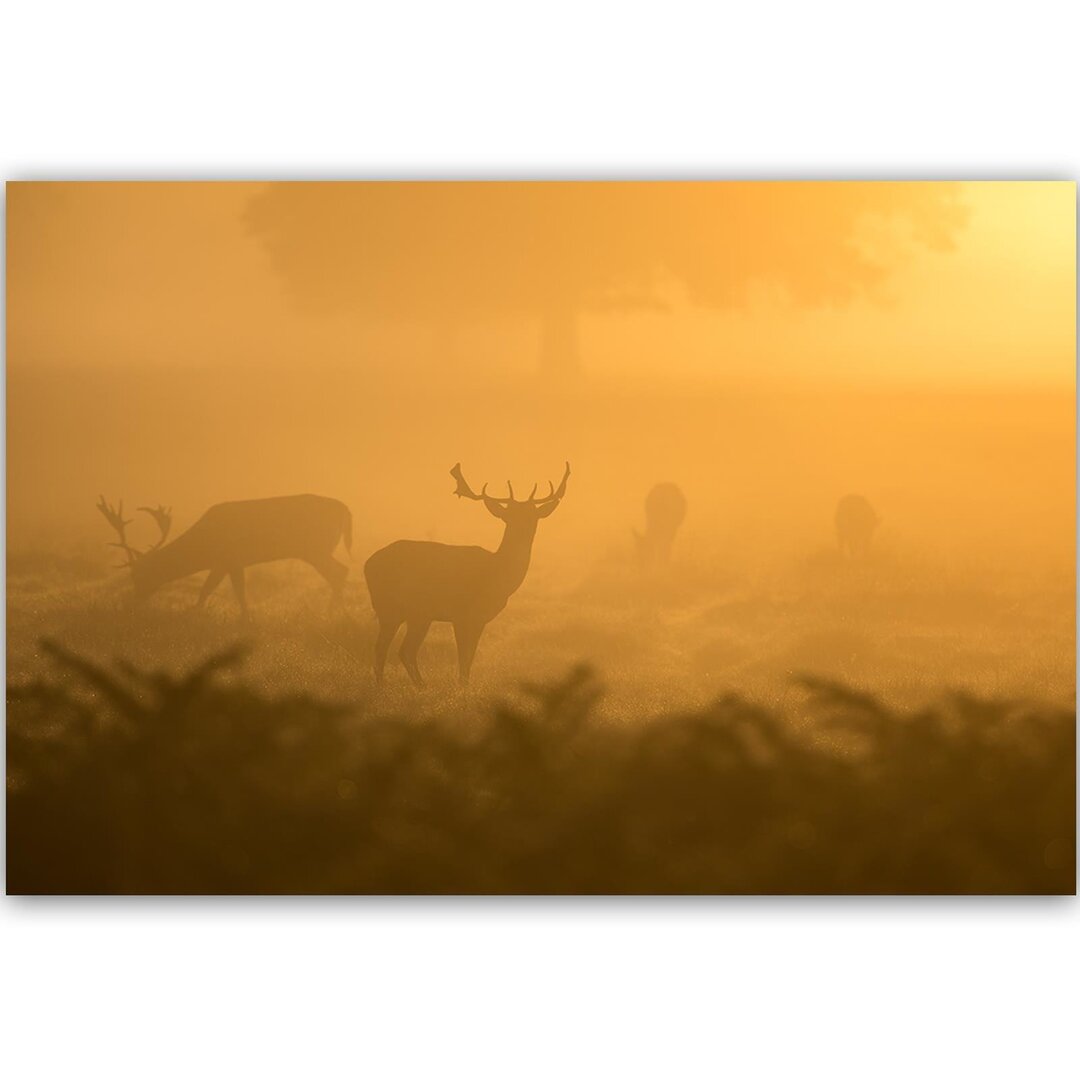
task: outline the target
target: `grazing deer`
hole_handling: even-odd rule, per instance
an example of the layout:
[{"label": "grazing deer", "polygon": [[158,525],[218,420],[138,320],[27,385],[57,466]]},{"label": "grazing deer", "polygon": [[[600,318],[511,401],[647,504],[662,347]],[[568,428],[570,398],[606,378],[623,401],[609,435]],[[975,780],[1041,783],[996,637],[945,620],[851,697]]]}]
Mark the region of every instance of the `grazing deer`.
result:
[{"label": "grazing deer", "polygon": [[555,511],[565,494],[570,471],[569,462],[558,490],[551,482],[549,494],[536,499],[536,485],[528,499],[515,501],[510,483],[508,498],[489,497],[486,484],[477,495],[464,480],[459,463],[452,470],[457,496],[483,502],[488,511],[506,524],[501,545],[495,553],[476,546],[455,546],[425,541],[397,541],[378,551],[367,560],[364,571],[379,628],[375,649],[375,677],[381,683],[389,647],[402,622],[408,627],[400,652],[400,660],[415,685],[424,685],[418,665],[418,651],[433,621],[450,622],[454,627],[461,683],[467,683],[477,644],[484,628],[504,607],[526,576],[538,521]]},{"label": "grazing deer", "polygon": [[137,508],[153,517],[161,532],[158,541],[143,552],[130,547],[125,532],[131,521],[124,518],[122,501],[114,509],[101,496],[97,508],[117,533],[119,540],[111,545],[124,551],[127,560],[119,565],[131,569],[137,602],[142,602],[165,583],[202,571],[209,571],[196,604],[201,609],[227,573],[230,577],[242,614],[247,617],[244,571],[248,565],[290,558],[302,559],[312,566],[330,583],[335,600],[339,600],[349,569],[331,556],[340,539],[350,551],[352,522],[349,509],[340,501],[311,494],[222,503],[211,507],[189,529],[171,542],[166,543],[171,525],[171,509],[162,506]]},{"label": "grazing deer", "polygon": [[650,490],[645,500],[646,530],[644,534],[634,531],[639,562],[643,566],[663,565],[669,562],[675,537],[686,515],[687,501],[681,489],[674,483],[664,482],[656,485]]},{"label": "grazing deer", "polygon": [[850,493],[839,500],[835,514],[835,525],[838,544],[841,554],[847,554],[854,558],[865,557],[868,553],[872,537],[879,523],[879,517],[864,496]]}]

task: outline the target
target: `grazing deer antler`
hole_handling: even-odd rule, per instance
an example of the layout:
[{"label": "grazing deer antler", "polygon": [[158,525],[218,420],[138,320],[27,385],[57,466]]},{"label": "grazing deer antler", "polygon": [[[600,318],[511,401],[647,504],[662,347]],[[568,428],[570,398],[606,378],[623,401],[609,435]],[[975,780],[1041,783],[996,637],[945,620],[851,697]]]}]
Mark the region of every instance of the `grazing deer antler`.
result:
[{"label": "grazing deer antler", "polygon": [[99,495],[98,509],[116,532],[119,538],[119,542],[112,542],[109,546],[121,548],[128,556],[126,563],[117,564],[117,568],[124,568],[132,565],[139,553],[130,547],[126,539],[126,528],[132,521],[123,517],[123,501],[119,501],[118,505],[115,509],[107,503],[103,495]]},{"label": "grazing deer antler", "polygon": [[171,508],[160,504],[154,508],[143,506],[136,509],[146,513],[154,519],[160,530],[160,536],[157,542],[149,548],[144,554],[157,549],[164,544],[168,536],[172,522]]},{"label": "grazing deer antler", "polygon": [[101,494],[96,509],[98,509],[116,532],[119,538],[118,542],[112,542],[109,546],[120,548],[127,555],[127,562],[117,564],[117,568],[126,568],[132,566],[138,558],[162,546],[166,541],[172,522],[171,509],[160,505],[156,507],[137,507],[138,511],[148,513],[156,522],[160,531],[160,536],[157,542],[143,551],[132,548],[126,538],[126,529],[133,519],[125,519],[123,515],[123,501],[119,500],[116,509],[109,505]]}]

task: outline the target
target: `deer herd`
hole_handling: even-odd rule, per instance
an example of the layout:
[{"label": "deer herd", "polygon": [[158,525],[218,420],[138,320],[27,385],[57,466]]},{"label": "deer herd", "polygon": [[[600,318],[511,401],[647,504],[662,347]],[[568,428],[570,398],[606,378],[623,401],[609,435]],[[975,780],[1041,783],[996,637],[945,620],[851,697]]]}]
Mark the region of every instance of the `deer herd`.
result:
[{"label": "deer herd", "polygon": [[[432,622],[448,622],[454,627],[460,682],[467,683],[480,636],[488,623],[501,612],[526,577],[538,523],[552,514],[564,499],[571,468],[568,462],[558,488],[550,481],[548,493],[537,497],[537,485],[526,499],[516,499],[509,480],[506,496],[489,495],[486,483],[477,494],[465,480],[459,463],[452,468],[456,496],[483,503],[487,511],[504,524],[502,540],[495,552],[479,547],[399,539],[375,552],[364,564],[364,574],[378,626],[374,652],[375,678],[382,682],[389,647],[403,623],[406,631],[398,657],[415,686],[423,686],[418,653]],[[230,578],[242,616],[246,618],[245,571],[249,565],[295,558],[309,563],[330,585],[335,604],[340,604],[349,567],[333,557],[339,543],[351,552],[352,520],[349,508],[339,500],[307,494],[221,503],[208,509],[188,530],[169,542],[171,509],[162,505],[136,508],[154,521],[161,535],[149,548],[140,551],[129,544],[122,500],[114,508],[101,496],[96,506],[118,536],[112,545],[124,553],[120,566],[131,570],[136,605],[141,605],[164,584],[201,572],[207,573],[196,604],[201,609],[226,575]],[[634,533],[640,565],[646,568],[667,563],[688,505],[678,485],[661,482],[645,498],[646,532]],[[864,497],[848,494],[837,505],[835,522],[839,551],[855,559],[866,555],[879,518]]]}]

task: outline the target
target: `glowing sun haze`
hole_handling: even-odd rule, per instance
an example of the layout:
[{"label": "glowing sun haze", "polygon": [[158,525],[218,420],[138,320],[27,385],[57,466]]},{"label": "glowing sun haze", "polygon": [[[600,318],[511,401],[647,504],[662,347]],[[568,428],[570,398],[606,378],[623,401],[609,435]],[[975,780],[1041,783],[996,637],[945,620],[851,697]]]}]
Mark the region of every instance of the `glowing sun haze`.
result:
[{"label": "glowing sun haze", "polygon": [[[582,306],[576,328],[583,371],[595,375],[679,375],[744,381],[781,375],[797,382],[878,381],[968,385],[1007,382],[1067,385],[1074,379],[1075,293],[1075,184],[1063,182],[983,182],[949,185],[949,216],[927,243],[911,240],[912,229],[852,209],[850,236],[832,235],[812,205],[802,227],[768,215],[769,200],[790,184],[686,185],[562,185],[568,201],[559,240],[568,249],[553,254],[540,226],[521,231],[520,256],[505,277],[558,264],[553,280],[592,256],[597,243],[637,268],[613,277],[611,295]],[[493,267],[477,286],[495,292],[501,275],[492,222],[516,212],[512,200],[500,211],[498,190],[541,191],[544,185],[469,185],[429,186],[422,213],[387,222],[398,206],[396,185],[377,185],[387,250],[401,250],[401,277],[447,304],[361,303],[355,251],[375,242],[370,222],[351,234],[345,220],[336,249],[332,219],[324,246],[299,250],[291,234],[315,231],[292,210],[300,186],[230,183],[20,183],[8,185],[8,359],[11,366],[291,364],[442,370],[449,359],[460,374],[536,370],[539,346],[538,315],[527,306],[492,302],[490,311],[445,286],[486,259]],[[762,259],[798,259],[799,287],[816,264],[868,250],[884,271],[878,278],[858,266],[852,282],[803,303],[787,283],[748,262],[743,283],[701,305],[686,282],[664,268],[682,254],[638,252],[613,212],[600,233],[593,220],[633,189],[670,198],[650,219],[648,244],[663,247],[665,230],[703,233],[718,265],[760,249]],[[351,199],[367,198],[360,185],[313,185],[307,203],[348,219]],[[870,196],[882,184],[816,185],[831,212]],[[711,206],[723,206],[728,193],[740,202],[722,222],[708,220]],[[327,304],[305,303],[304,290],[334,296]],[[393,230],[412,231],[405,246]],[[428,244],[425,228],[441,234]]]}]

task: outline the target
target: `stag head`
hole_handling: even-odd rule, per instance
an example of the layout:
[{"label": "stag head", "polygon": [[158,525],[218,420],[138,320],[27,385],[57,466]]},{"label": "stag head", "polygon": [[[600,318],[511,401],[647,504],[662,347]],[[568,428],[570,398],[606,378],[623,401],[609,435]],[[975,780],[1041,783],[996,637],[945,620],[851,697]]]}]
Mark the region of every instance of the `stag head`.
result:
[{"label": "stag head", "polygon": [[511,482],[507,481],[508,497],[495,497],[487,494],[487,483],[483,485],[479,494],[473,491],[463,477],[460,463],[455,464],[450,473],[457,483],[454,495],[482,502],[492,515],[506,522],[534,522],[553,513],[564,496],[571,467],[567,461],[564,475],[558,488],[549,480],[549,493],[540,497],[535,497],[539,485],[535,483],[529,498],[522,500],[515,499]]}]

